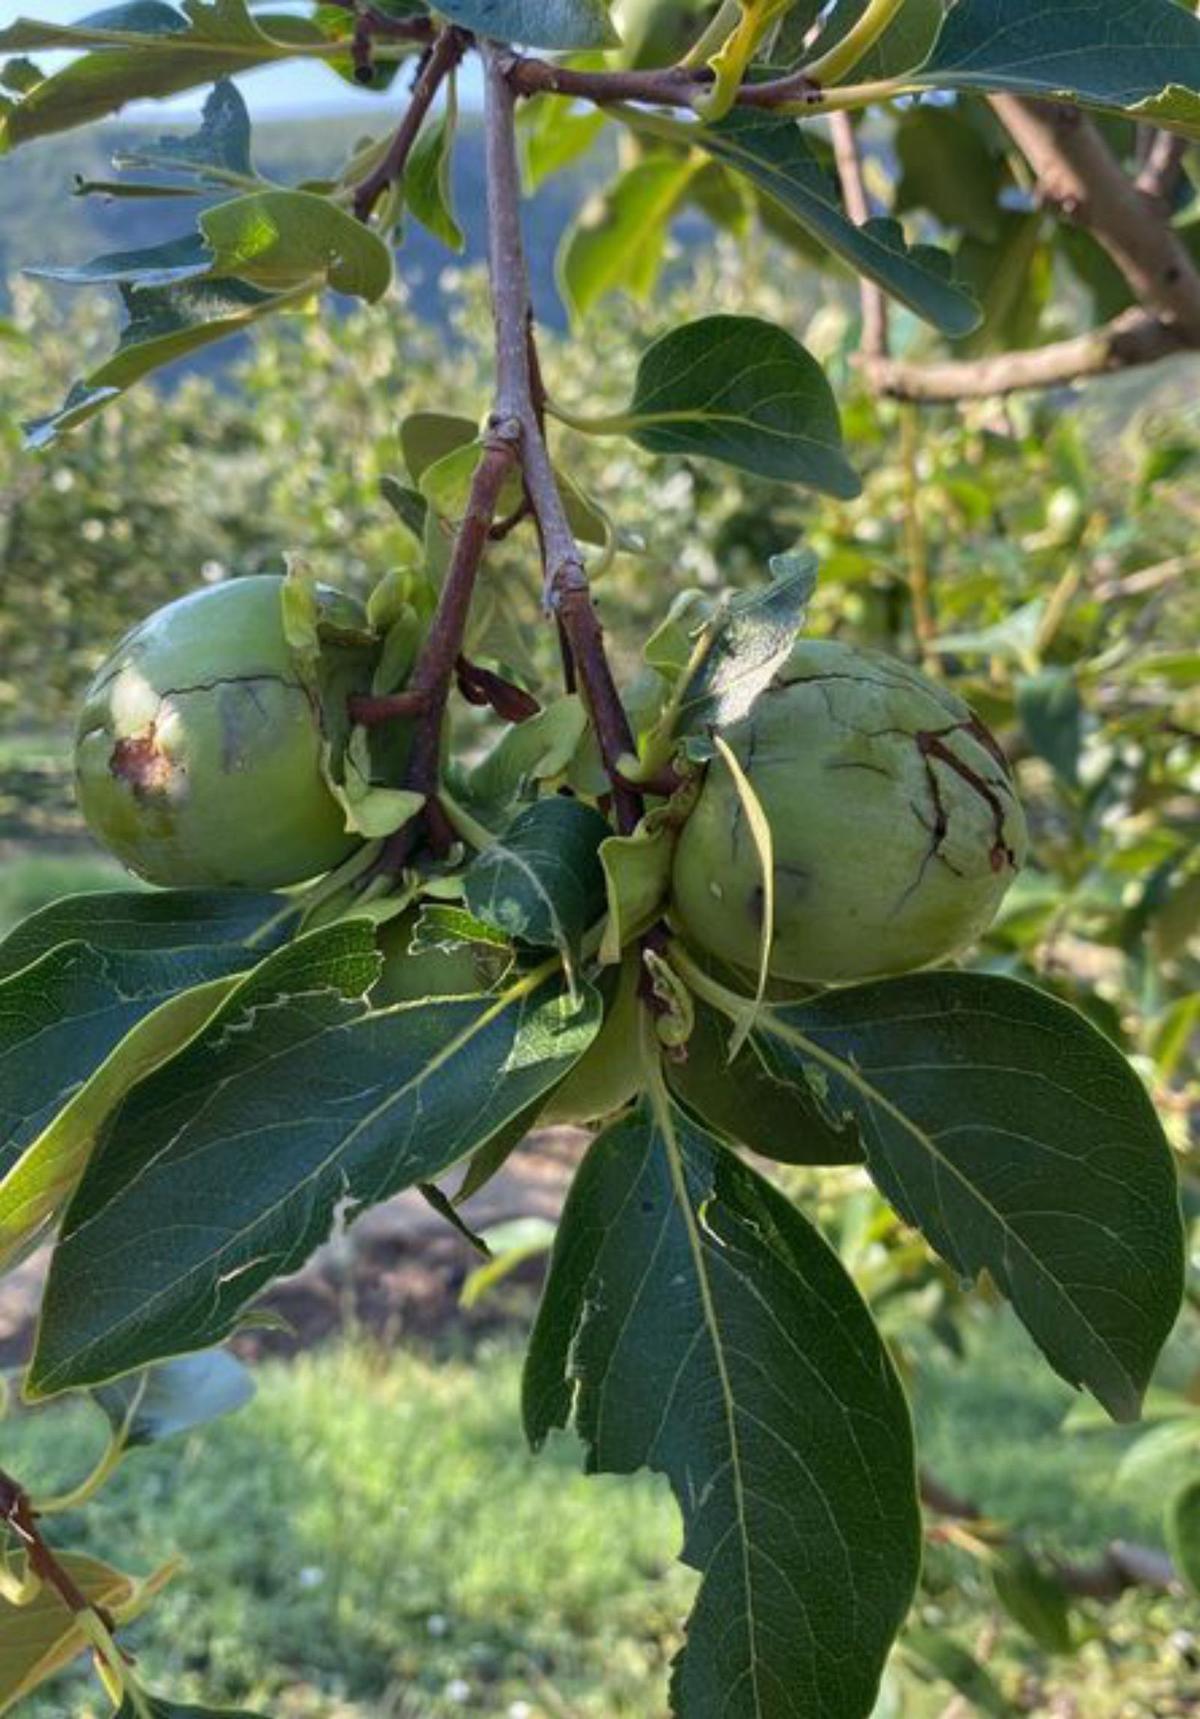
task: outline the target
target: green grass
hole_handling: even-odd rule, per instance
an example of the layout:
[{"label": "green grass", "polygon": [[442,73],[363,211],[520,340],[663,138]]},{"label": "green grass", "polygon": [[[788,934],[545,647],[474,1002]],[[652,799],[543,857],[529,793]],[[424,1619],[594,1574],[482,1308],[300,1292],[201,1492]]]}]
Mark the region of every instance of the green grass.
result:
[{"label": "green grass", "polygon": [[31,853],[0,861],[0,936],[37,909],[65,895],[92,890],[135,887],[135,882],[122,867],[96,850],[82,850],[77,853]]},{"label": "green grass", "polygon": [[[189,1565],[130,1636],[149,1682],[167,1692],[257,1703],[275,1719],[311,1714],[351,1719],[428,1719],[461,1712],[537,1714],[661,1719],[667,1668],[694,1579],[673,1564],[680,1535],[667,1489],[650,1477],[585,1479],[575,1443],[562,1439],[535,1460],[523,1445],[518,1418],[519,1357],[511,1347],[479,1349],[470,1365],[360,1347],[338,1347],[262,1371],[259,1397],[247,1410],[198,1437],[134,1454],[88,1511],[57,1523],[57,1537],[137,1571],[178,1550]],[[0,1427],[1,1462],[31,1484],[55,1487],[84,1471],[97,1446],[98,1422],[85,1407],[64,1405]],[[62,1680],[22,1708],[23,1719],[99,1719],[105,1708],[79,1677]]]},{"label": "green grass", "polygon": [[[663,1719],[667,1670],[696,1579],[673,1563],[680,1543],[677,1516],[664,1484],[647,1476],[584,1478],[576,1444],[563,1438],[536,1459],[525,1450],[518,1422],[519,1348],[511,1339],[443,1360],[349,1342],[261,1368],[256,1402],[204,1434],[134,1454],[87,1512],[55,1522],[56,1537],[139,1572],[178,1551],[188,1566],[130,1635],[149,1683],[175,1695],[243,1702],[277,1719],[441,1719],[464,1712],[532,1719]],[[1156,1501],[1114,1497],[1111,1477],[1121,1438],[1064,1436],[1059,1425],[1074,1396],[1056,1382],[1006,1315],[979,1319],[965,1366],[931,1355],[920,1368],[922,1457],[943,1479],[1009,1520],[1020,1520],[1042,1547],[1087,1557],[1117,1533],[1156,1539]],[[1113,1613],[1093,1613],[1105,1632],[1056,1672],[1009,1631],[998,1666],[1010,1689],[1032,1674],[1088,1691],[1087,1719],[1175,1710],[1136,1703],[1171,1685],[1165,1638],[1189,1619],[1189,1605],[1134,1596]],[[79,1478],[101,1444],[99,1418],[77,1403],[18,1417],[0,1426],[0,1463],[43,1491]],[[932,1561],[931,1619],[972,1641],[990,1608],[985,1587],[971,1568],[939,1571]],[[63,1678],[20,1709],[24,1719],[101,1719],[106,1710],[82,1674]],[[918,1694],[905,1719],[924,1719]],[[928,1711],[940,1714],[948,1693],[940,1691]]]}]

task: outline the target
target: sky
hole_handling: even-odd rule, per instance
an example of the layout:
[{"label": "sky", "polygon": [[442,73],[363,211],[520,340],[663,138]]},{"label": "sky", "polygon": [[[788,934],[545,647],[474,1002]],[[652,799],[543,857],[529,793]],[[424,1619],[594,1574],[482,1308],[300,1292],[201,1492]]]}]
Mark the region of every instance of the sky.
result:
[{"label": "sky", "polygon": [[[293,60],[282,66],[270,67],[240,76],[238,83],[255,119],[288,117],[296,113],[360,113],[365,119],[392,114],[397,106],[398,91],[384,96],[374,96],[358,91],[324,67]],[[106,0],[0,0],[0,28],[23,16],[54,23],[69,23],[103,8]],[[123,117],[137,120],[172,120],[199,114],[206,91],[202,89],[164,102],[133,103],[123,110]],[[62,56],[35,55],[44,70],[61,61]]]}]

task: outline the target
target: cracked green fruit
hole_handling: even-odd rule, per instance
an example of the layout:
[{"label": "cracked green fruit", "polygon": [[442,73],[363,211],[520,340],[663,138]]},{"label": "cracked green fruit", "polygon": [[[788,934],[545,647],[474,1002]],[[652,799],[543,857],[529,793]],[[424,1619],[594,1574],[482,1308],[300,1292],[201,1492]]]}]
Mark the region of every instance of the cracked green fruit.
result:
[{"label": "cracked green fruit", "polygon": [[642,1013],[639,997],[640,964],[635,950],[625,954],[618,977],[616,993],[596,1039],[549,1099],[538,1119],[540,1124],[588,1124],[610,1115],[625,1106],[643,1086],[643,1075],[640,1039]]},{"label": "cracked green fruit", "polygon": [[[893,658],[837,643],[802,641],[747,717],[724,734],[762,807],[770,828],[773,848],[774,934],[769,954],[770,972],[778,978],[820,984],[848,983],[922,968],[959,952],[985,932],[1026,855],[1026,828],[1009,769],[995,739],[961,699]],[[673,869],[674,913],[689,940],[723,961],[753,973],[759,966],[765,896],[761,863],[730,768],[719,758],[710,763],[700,797],[680,836]]]},{"label": "cracked green fruit", "polygon": [[[126,635],[96,675],[87,692],[78,723],[75,756],[79,804],[92,833],[131,870],[157,885],[268,888],[296,884],[328,870],[346,858],[361,839],[346,830],[344,816],[326,783],[322,768],[323,737],[319,699],[303,678],[283,633],[280,577],[256,575],[205,588],[161,608]],[[319,593],[323,612],[338,623],[364,625],[356,605],[336,591]]]}]

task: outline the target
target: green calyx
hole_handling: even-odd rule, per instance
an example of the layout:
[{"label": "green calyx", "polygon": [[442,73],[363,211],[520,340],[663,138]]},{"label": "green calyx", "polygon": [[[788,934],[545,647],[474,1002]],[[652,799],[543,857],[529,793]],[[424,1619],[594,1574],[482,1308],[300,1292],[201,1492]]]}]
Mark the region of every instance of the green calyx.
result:
[{"label": "green calyx", "polygon": [[[847,983],[919,969],[951,956],[983,934],[1026,856],[1026,825],[1006,761],[993,737],[963,701],[897,660],[840,644],[803,640],[747,717],[724,735],[765,814],[772,844],[774,933],[769,954],[769,971],[778,978],[821,984]],[[703,792],[680,837],[673,870],[673,908],[683,930],[698,947],[739,968],[754,972],[759,962],[766,898],[762,865],[730,768],[719,759],[709,765]]]}]

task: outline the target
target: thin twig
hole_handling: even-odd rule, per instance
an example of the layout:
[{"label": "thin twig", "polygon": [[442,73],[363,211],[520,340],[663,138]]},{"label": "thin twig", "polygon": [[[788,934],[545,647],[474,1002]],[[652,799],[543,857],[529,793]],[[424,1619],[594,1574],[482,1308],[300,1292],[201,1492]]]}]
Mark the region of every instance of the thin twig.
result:
[{"label": "thin twig", "polygon": [[430,50],[414,86],[408,106],[398,126],[386,155],[356,189],[353,202],[354,214],[366,222],[383,193],[401,177],[426,115],[443,81],[463,56],[470,39],[466,33],[454,27],[447,27],[436,40]]},{"label": "thin twig", "polygon": [[92,1605],[68,1571],[61,1564],[41,1534],[30,1499],[22,1487],[4,1471],[0,1471],[0,1525],[6,1527],[24,1549],[30,1570],[57,1593],[67,1608],[76,1615],[94,1610],[108,1629],[112,1622],[108,1614]]},{"label": "thin twig", "polygon": [[[673,66],[648,70],[585,71],[531,57],[517,56],[508,51],[507,76],[514,91],[521,95],[548,93],[581,97],[601,106],[627,102],[694,110],[697,99],[711,86],[714,76],[708,67]],[[817,86],[803,69],[757,84],[743,84],[736,94],[735,105],[816,115],[865,106],[906,93],[905,86],[894,80],[880,80],[865,84],[828,89]]]},{"label": "thin twig", "polygon": [[[1114,1600],[1131,1587],[1142,1587],[1160,1592],[1175,1591],[1179,1580],[1169,1558],[1153,1549],[1117,1540],[1109,1543],[1096,1563],[1086,1565],[1055,1560],[1051,1566],[1062,1587],[1075,1597]],[[967,1524],[988,1524],[987,1543],[994,1545],[1019,1545],[1019,1536],[1007,1529],[996,1529],[976,1503],[955,1493],[924,1470],[919,1476],[921,1501],[933,1514]]]},{"label": "thin twig", "polygon": [[530,289],[520,218],[520,183],[516,139],[512,57],[504,50],[484,43],[486,160],[488,177],[489,249],[497,362],[497,412],[520,424],[520,460],[543,551],[545,604],[568,641],[578,683],[590,711],[602,757],[612,783],[618,826],[625,832],[634,828],[642,812],[641,797],[619,779],[619,758],[634,752],[632,733],[611,672],[582,557],[568,521],[542,429],[536,392]]},{"label": "thin twig", "polygon": [[[871,216],[854,122],[849,112],[832,115],[830,124],[837,168],[847,212],[851,220],[861,227]],[[859,280],[862,318],[862,354],[867,361],[885,359],[890,351],[888,298],[876,283],[863,276]]]}]

